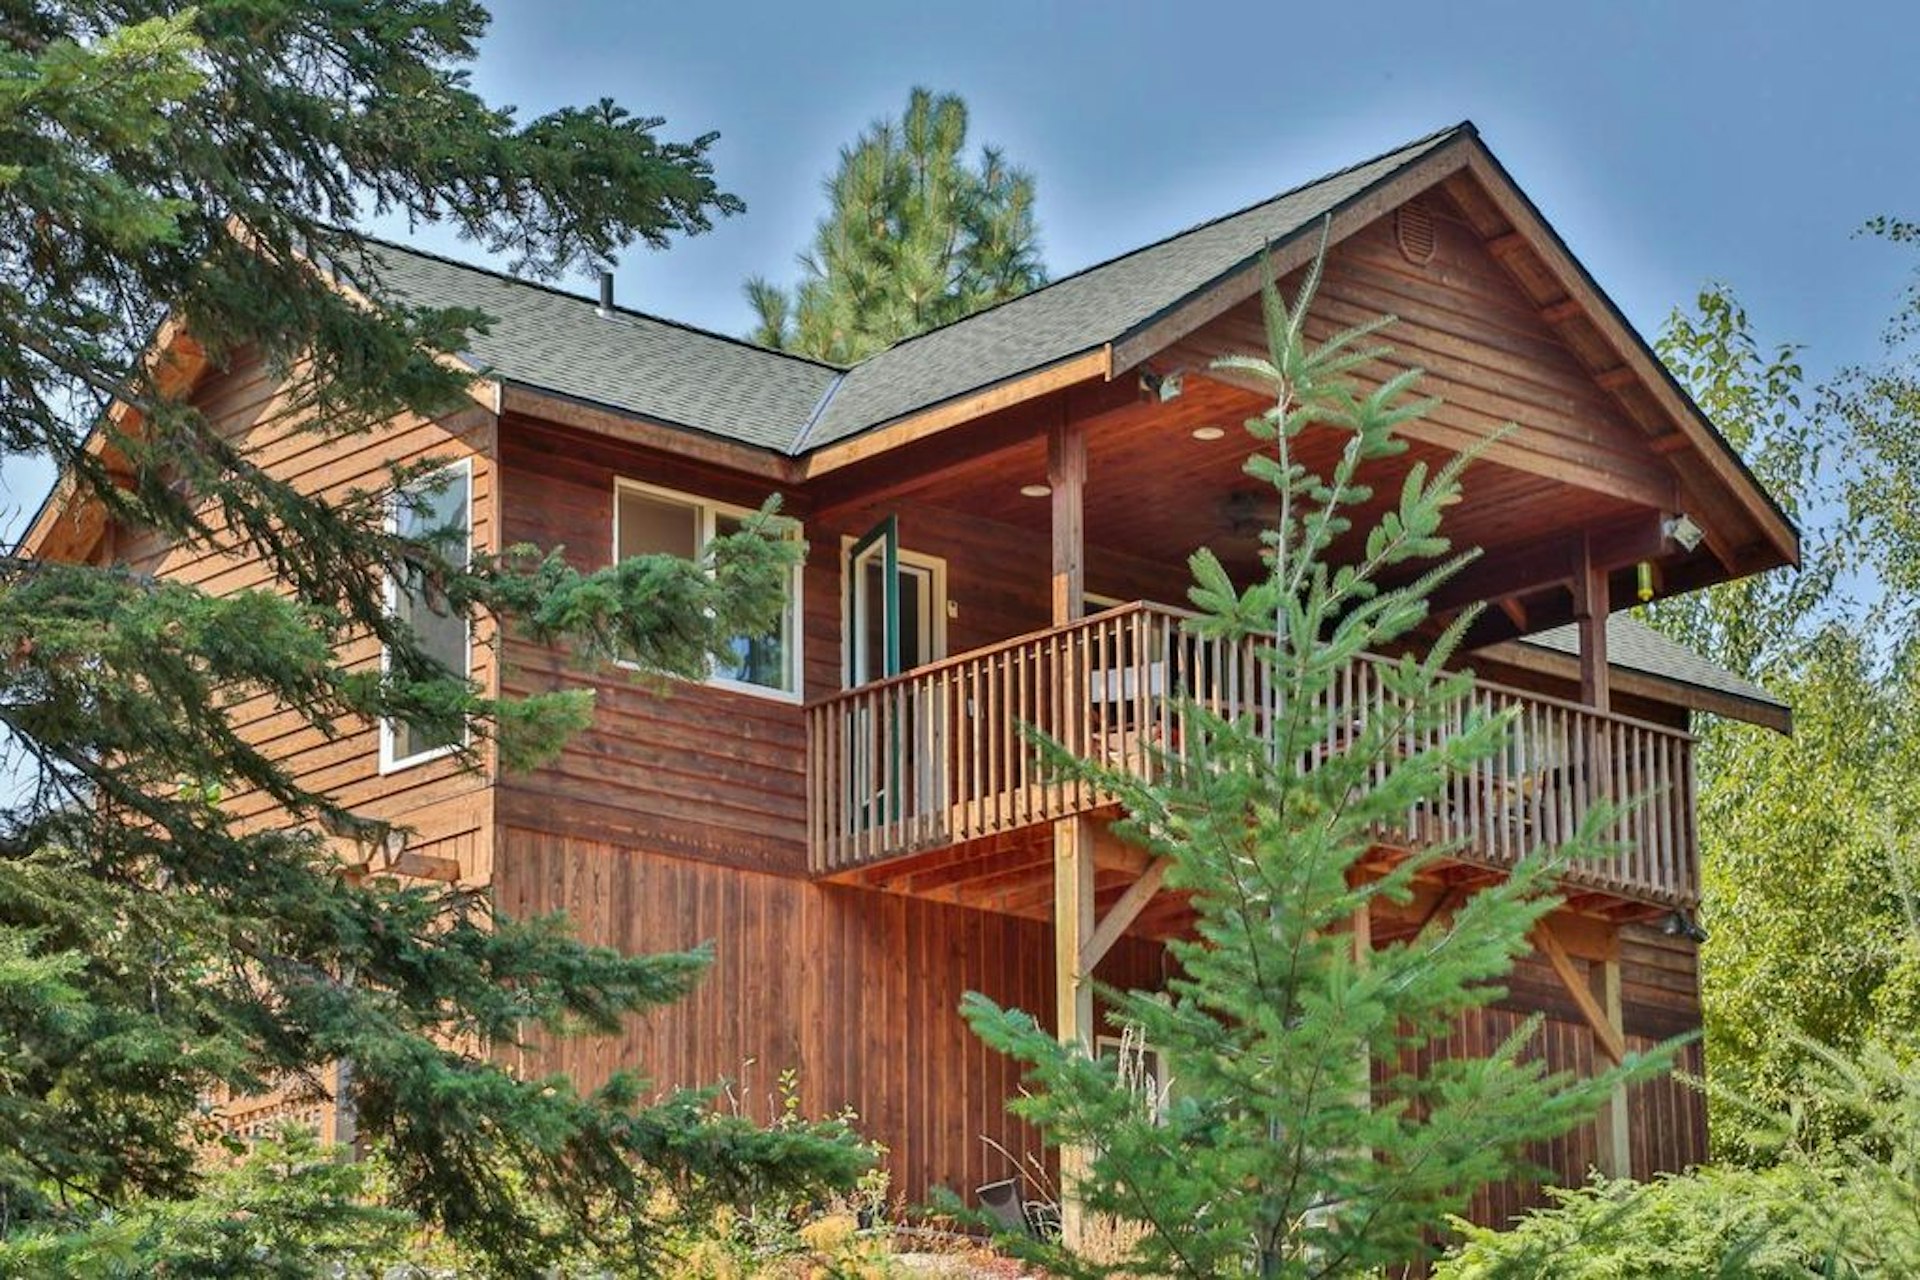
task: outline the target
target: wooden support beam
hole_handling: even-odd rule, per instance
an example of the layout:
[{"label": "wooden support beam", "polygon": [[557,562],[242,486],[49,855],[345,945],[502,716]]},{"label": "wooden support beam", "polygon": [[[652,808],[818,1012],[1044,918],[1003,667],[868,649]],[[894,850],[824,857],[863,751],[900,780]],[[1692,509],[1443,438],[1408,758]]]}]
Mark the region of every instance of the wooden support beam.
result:
[{"label": "wooden support beam", "polygon": [[[1095,899],[1094,826],[1084,814],[1054,823],[1056,1032],[1060,1041],[1091,1057],[1094,1037],[1092,987],[1079,961],[1094,930]],[[1084,1222],[1076,1187],[1088,1166],[1088,1152],[1077,1147],[1063,1147],[1060,1152],[1062,1236],[1069,1249],[1080,1245]]]},{"label": "wooden support beam", "polygon": [[1491,254],[1497,258],[1504,259],[1522,253],[1531,251],[1532,246],[1525,236],[1516,231],[1494,237],[1486,242],[1486,247]]},{"label": "wooden support beam", "polygon": [[1050,430],[1048,442],[1048,481],[1051,488],[1052,520],[1052,550],[1051,609],[1053,626],[1062,626],[1078,621],[1084,613],[1085,581],[1084,492],[1087,473],[1087,455],[1084,423],[1068,417],[1064,411]]},{"label": "wooden support beam", "polygon": [[1603,712],[1610,711],[1609,665],[1607,647],[1607,621],[1611,606],[1608,570],[1596,562],[1595,548],[1591,539],[1583,539],[1578,570],[1574,578],[1574,614],[1579,633],[1581,684],[1581,701]]},{"label": "wooden support beam", "polygon": [[1169,864],[1164,856],[1150,863],[1142,876],[1131,885],[1091,933],[1080,954],[1079,966],[1082,974],[1091,975],[1101,960],[1157,894],[1163,884]]},{"label": "wooden support beam", "polygon": [[1542,307],[1539,313],[1543,321],[1551,325],[1558,325],[1567,321],[1585,315],[1585,309],[1582,303],[1571,297],[1564,297],[1559,300]]},{"label": "wooden support beam", "polygon": [[1617,393],[1639,384],[1639,375],[1631,367],[1624,365],[1617,365],[1594,374],[1595,382],[1606,390]]},{"label": "wooden support beam", "polygon": [[1582,1016],[1589,1024],[1594,1034],[1596,1043],[1616,1065],[1624,1062],[1627,1052],[1624,1036],[1595,997],[1586,979],[1580,972],[1547,923],[1543,921],[1534,928],[1532,936],[1535,946],[1547,960]]},{"label": "wooden support beam", "polygon": [[[1628,1090],[1623,1083],[1613,1089],[1599,1119],[1601,1171],[1611,1178],[1632,1177],[1631,1136]],[[1620,962],[1614,959],[1600,961],[1591,966],[1592,985],[1608,1022],[1624,1045],[1623,998]]]},{"label": "wooden support beam", "polygon": [[1550,538],[1522,547],[1491,549],[1439,587],[1430,597],[1429,606],[1435,614],[1446,614],[1472,603],[1528,596],[1542,590],[1575,581],[1585,564],[1607,572],[1644,561],[1658,559],[1670,549],[1661,513],[1650,510],[1638,516],[1609,522],[1584,534]]}]

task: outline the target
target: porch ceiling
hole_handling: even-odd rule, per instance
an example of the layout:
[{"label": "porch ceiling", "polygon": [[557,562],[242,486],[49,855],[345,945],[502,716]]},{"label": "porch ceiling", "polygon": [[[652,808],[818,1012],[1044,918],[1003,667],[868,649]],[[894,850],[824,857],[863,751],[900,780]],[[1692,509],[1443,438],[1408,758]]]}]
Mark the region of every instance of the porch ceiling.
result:
[{"label": "porch ceiling", "polygon": [[[1088,589],[1103,590],[1099,564],[1120,558],[1165,569],[1162,595],[1177,603],[1187,580],[1184,561],[1197,547],[1210,547],[1235,575],[1246,579],[1259,572],[1259,534],[1277,518],[1272,490],[1244,473],[1244,462],[1256,446],[1242,425],[1266,406],[1261,396],[1210,377],[1187,373],[1181,396],[1167,403],[1143,400],[1089,418],[1085,524],[1090,561],[1095,567]],[[1449,512],[1445,528],[1457,547],[1482,547],[1492,580],[1494,566],[1535,555],[1543,537],[1655,514],[1650,507],[1483,458],[1466,472],[1461,502]],[[898,488],[890,497],[895,504],[923,503],[1021,529],[1043,543],[1050,535],[1051,509],[1046,498],[1021,492],[1047,480],[1045,435],[1035,434],[981,455],[948,463],[919,483]],[[1436,468],[1453,455],[1437,443],[1411,442],[1406,454],[1370,463],[1361,478],[1373,488],[1374,499],[1352,513],[1356,530],[1367,530],[1397,499],[1409,470],[1419,461]],[[1332,467],[1347,437],[1333,429],[1313,429],[1297,442],[1300,461],[1323,472]],[[1198,440],[1193,431],[1218,427],[1220,439]],[[1345,554],[1358,552],[1358,533]]]}]

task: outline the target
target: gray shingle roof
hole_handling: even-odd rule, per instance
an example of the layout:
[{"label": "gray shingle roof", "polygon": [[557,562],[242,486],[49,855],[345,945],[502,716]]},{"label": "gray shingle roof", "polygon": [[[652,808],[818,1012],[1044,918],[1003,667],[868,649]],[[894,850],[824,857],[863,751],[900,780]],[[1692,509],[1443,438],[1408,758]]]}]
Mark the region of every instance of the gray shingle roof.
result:
[{"label": "gray shingle roof", "polygon": [[842,440],[924,408],[1112,342],[1256,256],[1265,246],[1311,227],[1320,217],[1469,130],[1465,125],[1447,129],[1232,214],[1207,222],[926,334],[902,341],[846,371],[622,308],[613,319],[599,315],[595,301],[396,245],[371,242],[367,266],[386,289],[419,305],[473,307],[493,318],[490,332],[475,339],[469,358],[497,378],[792,455]]},{"label": "gray shingle roof", "polygon": [[[834,368],[639,313],[619,309],[611,318],[600,315],[595,301],[393,245],[370,244],[371,266],[386,289],[418,305],[476,308],[491,317],[490,332],[475,337],[468,359],[496,377],[622,410],[667,423],[784,452],[839,375]],[[349,277],[357,273],[354,264],[342,264]]]},{"label": "gray shingle roof", "polygon": [[[1608,618],[1607,649],[1610,665],[1685,684],[1772,707],[1785,709],[1788,705],[1770,693],[1628,615],[1614,614]],[[1518,643],[1566,655],[1578,656],[1579,650],[1577,626],[1566,625],[1519,638]]]},{"label": "gray shingle roof", "polygon": [[1326,213],[1460,135],[1466,127],[1458,125],[1270,199],[1056,281],[1040,289],[889,348],[852,368],[803,445],[810,448],[832,443],[911,412],[1098,347],[1121,336],[1259,254],[1266,245],[1308,228]]}]

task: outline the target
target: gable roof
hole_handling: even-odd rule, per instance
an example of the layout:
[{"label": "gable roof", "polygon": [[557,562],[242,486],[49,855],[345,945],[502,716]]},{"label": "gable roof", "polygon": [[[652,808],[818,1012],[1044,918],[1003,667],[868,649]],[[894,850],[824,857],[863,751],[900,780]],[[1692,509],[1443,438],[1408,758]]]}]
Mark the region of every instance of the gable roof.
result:
[{"label": "gable roof", "polygon": [[1268,244],[1309,228],[1340,205],[1471,130],[1459,124],[1228,215],[1205,222],[879,352],[851,370],[802,446],[816,449],[919,409],[1113,342],[1173,304],[1256,259]]},{"label": "gable roof", "polygon": [[1336,242],[1437,183],[1466,173],[1513,231],[1498,238],[1530,246],[1538,268],[1567,291],[1552,307],[1582,314],[1624,363],[1603,371],[1647,390],[1674,431],[1662,436],[1658,450],[1684,487],[1702,482],[1759,534],[1752,555],[1714,544],[1717,561],[1740,573],[1798,560],[1798,534],[1792,523],[1554,233],[1466,122],[1089,268],[841,368],[625,308],[602,314],[597,301],[395,244],[369,240],[351,264],[337,264],[345,286],[387,291],[420,305],[473,308],[494,318],[462,356],[501,389],[501,406],[519,402],[535,412],[627,418],[624,430],[652,432],[672,448],[671,432],[732,452],[727,465],[767,468],[797,482],[1069,385],[1114,379],[1259,289],[1263,253],[1283,275],[1311,258],[1321,231]]},{"label": "gable roof", "polygon": [[[1764,689],[1627,614],[1618,612],[1607,618],[1607,655],[1610,666],[1716,696],[1700,708],[1784,729],[1790,722],[1790,706]],[[1578,625],[1564,625],[1518,638],[1511,644],[1577,659],[1579,652]],[[1739,714],[1742,706],[1753,714]]]},{"label": "gable roof", "polygon": [[382,289],[414,305],[475,308],[492,318],[487,332],[475,335],[464,357],[491,377],[624,410],[671,425],[784,452],[839,376],[837,368],[627,309],[602,316],[596,301],[394,244],[371,241],[361,262],[339,265],[349,279],[363,271],[375,274]]},{"label": "gable roof", "polygon": [[881,351],[848,369],[829,365],[624,308],[603,317],[595,299],[528,282],[390,242],[370,241],[361,269],[376,275],[379,287],[417,305],[475,308],[494,318],[488,333],[476,336],[466,357],[489,376],[793,456],[853,437],[914,412],[1102,347],[1148,322],[1182,299],[1255,260],[1268,244],[1312,227],[1321,217],[1471,131],[1456,125],[1228,215],[1203,223]]}]

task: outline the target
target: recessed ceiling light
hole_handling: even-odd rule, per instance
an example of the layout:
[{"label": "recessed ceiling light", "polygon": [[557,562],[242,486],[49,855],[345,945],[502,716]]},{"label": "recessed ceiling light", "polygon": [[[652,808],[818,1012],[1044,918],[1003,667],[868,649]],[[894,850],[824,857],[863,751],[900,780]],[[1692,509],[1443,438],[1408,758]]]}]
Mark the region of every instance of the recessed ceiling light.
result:
[{"label": "recessed ceiling light", "polygon": [[1022,495],[1031,498],[1040,498],[1050,496],[1052,491],[1050,485],[1036,483],[1023,485],[1019,490]]},{"label": "recessed ceiling light", "polygon": [[1224,437],[1225,433],[1224,429],[1216,425],[1209,425],[1196,428],[1191,432],[1192,439],[1209,442],[1218,440]]}]

